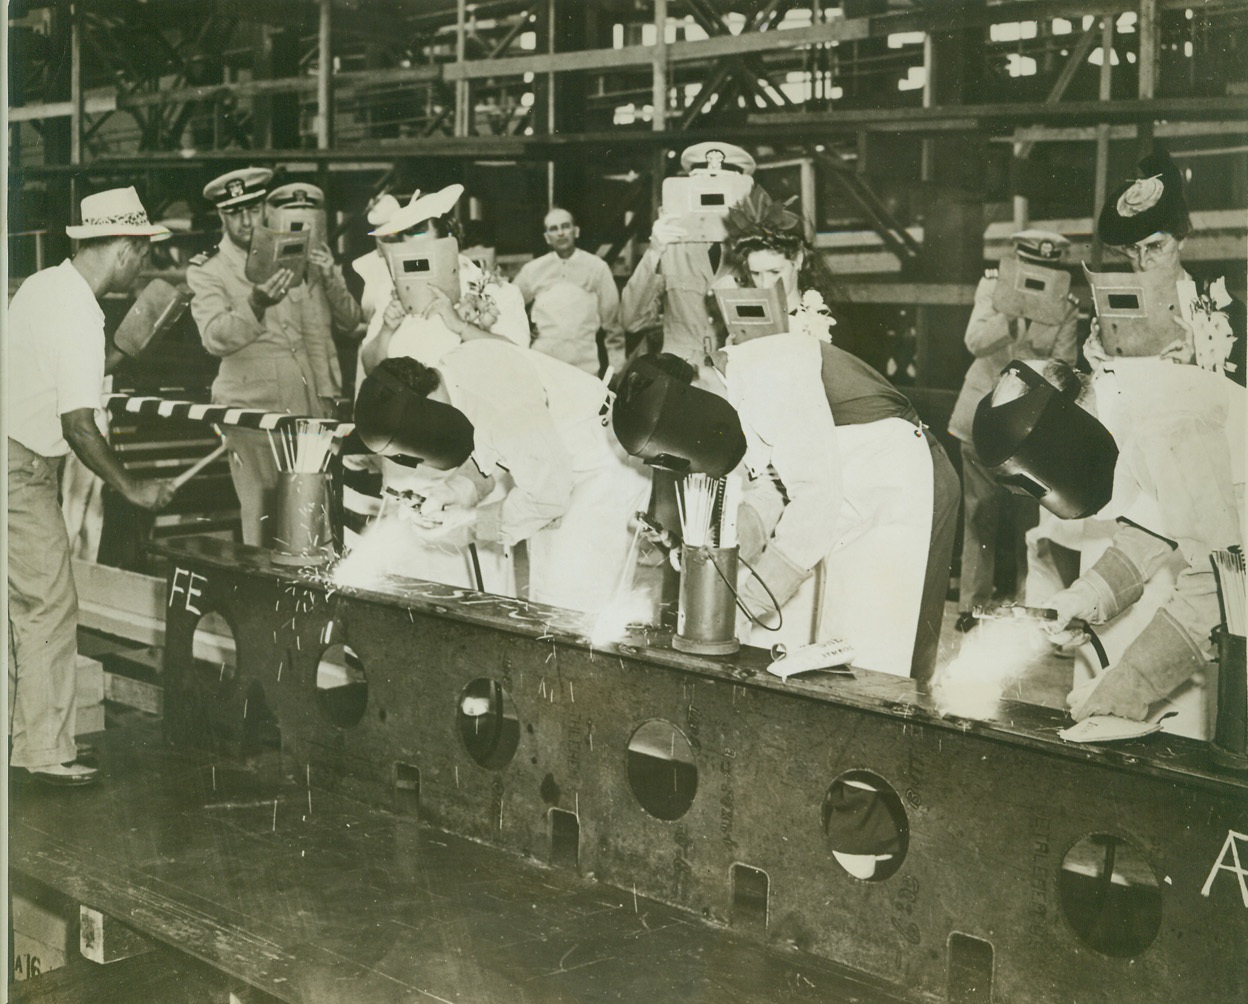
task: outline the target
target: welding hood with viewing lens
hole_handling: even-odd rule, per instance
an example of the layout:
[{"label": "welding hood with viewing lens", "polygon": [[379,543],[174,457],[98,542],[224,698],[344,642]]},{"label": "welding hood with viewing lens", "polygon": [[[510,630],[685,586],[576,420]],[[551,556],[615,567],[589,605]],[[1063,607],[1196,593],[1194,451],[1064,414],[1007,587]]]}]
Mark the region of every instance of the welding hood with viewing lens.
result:
[{"label": "welding hood with viewing lens", "polygon": [[1023,396],[994,406],[991,393],[979,403],[973,422],[972,433],[975,450],[999,483],[1014,493],[1033,496],[1047,509],[1063,519],[1087,518],[1102,509],[1111,498],[1118,448],[1106,427],[1023,362],[1013,361],[1002,371],[1016,374],[1029,388]]},{"label": "welding hood with viewing lens", "polygon": [[412,390],[394,375],[380,368],[367,377],[361,386],[355,406],[356,435],[371,452],[402,462],[420,461],[440,470],[449,470],[458,467],[468,459],[474,449],[474,429],[468,418],[454,406],[433,400]]},{"label": "welding hood with viewing lens", "polygon": [[612,412],[613,431],[626,452],[652,466],[679,474],[704,473],[714,477],[722,477],[734,469],[745,455],[746,443],[737,413],[730,403],[717,395],[697,388],[669,374],[651,360],[640,358],[631,365],[622,378]]}]

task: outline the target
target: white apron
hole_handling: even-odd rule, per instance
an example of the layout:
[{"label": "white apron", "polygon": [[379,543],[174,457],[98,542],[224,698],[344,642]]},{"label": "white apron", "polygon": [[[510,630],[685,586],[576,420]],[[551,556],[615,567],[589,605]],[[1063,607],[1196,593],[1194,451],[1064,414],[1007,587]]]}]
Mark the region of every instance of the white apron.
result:
[{"label": "white apron", "polygon": [[817,640],[842,637],[856,649],[853,666],[909,677],[923,589],[933,506],[933,476],[930,450],[921,430],[903,419],[891,418],[875,422],[837,427],[844,495],[834,547],[822,563],[823,595],[818,613]]}]

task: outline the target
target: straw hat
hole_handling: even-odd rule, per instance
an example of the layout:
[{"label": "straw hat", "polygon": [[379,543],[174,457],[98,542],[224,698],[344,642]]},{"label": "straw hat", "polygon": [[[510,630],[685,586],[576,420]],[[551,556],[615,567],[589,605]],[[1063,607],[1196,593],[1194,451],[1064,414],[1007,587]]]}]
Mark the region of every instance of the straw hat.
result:
[{"label": "straw hat", "polygon": [[66,226],[66,233],[72,239],[78,240],[114,236],[146,236],[154,241],[168,238],[171,234],[168,228],[159,224],[151,223],[135,189],[132,185],[127,188],[112,189],[85,197],[81,203],[82,224],[75,226]]}]

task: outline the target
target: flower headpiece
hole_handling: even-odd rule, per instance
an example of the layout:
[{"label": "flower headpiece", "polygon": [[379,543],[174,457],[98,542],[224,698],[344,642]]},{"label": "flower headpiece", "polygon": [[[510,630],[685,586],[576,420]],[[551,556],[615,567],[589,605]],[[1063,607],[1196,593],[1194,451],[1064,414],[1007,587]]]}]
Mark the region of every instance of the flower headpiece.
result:
[{"label": "flower headpiece", "polygon": [[800,217],[786,207],[797,198],[792,197],[783,203],[777,203],[757,184],[744,198],[729,209],[725,221],[728,247],[733,254],[740,257],[752,251],[767,249],[790,255],[802,246],[803,236],[799,228]]}]

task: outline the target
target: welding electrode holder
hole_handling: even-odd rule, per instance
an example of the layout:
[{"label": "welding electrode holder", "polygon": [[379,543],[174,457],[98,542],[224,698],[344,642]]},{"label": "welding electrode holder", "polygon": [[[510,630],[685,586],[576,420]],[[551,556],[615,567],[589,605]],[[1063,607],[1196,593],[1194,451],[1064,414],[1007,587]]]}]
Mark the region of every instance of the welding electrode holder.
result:
[{"label": "welding electrode holder", "polygon": [[[973,608],[972,615],[978,620],[991,620],[1012,619],[1046,621],[1055,621],[1059,615],[1055,609],[1044,607],[1035,607],[1012,604],[1005,604],[991,607],[980,605]],[[1098,658],[1102,672],[1109,667],[1109,661],[1107,653],[1099,637],[1088,622],[1083,619],[1076,618],[1069,621],[1067,626],[1069,630],[1076,631],[1085,636],[1087,643],[1091,644]]]}]

